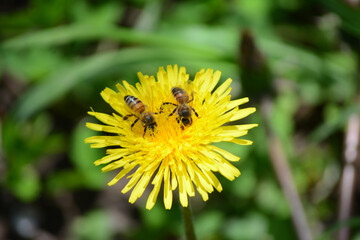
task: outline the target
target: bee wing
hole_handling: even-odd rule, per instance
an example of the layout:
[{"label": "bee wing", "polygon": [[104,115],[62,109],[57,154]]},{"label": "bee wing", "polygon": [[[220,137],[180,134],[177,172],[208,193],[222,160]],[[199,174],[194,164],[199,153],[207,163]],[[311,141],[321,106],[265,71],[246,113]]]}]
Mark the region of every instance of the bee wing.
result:
[{"label": "bee wing", "polygon": [[149,107],[147,107],[149,106],[144,104],[145,108],[146,113],[147,112],[151,112],[152,114],[153,110],[152,108],[151,111]]}]

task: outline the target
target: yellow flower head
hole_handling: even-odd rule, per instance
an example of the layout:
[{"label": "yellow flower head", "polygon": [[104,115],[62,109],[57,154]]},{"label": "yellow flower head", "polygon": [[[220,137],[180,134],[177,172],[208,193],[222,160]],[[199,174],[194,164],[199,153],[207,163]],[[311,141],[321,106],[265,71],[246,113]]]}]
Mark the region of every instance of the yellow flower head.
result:
[{"label": "yellow flower head", "polygon": [[[117,112],[110,115],[92,111],[88,113],[105,124],[86,123],[88,128],[113,134],[112,136],[95,136],[87,138],[85,142],[90,143],[93,148],[112,147],[106,151],[106,156],[96,161],[94,165],[107,164],[101,171],[105,172],[120,168],[120,173],[107,184],[111,186],[127,175],[130,180],[121,192],[125,193],[132,189],[129,202],[134,203],[143,193],[150,181],[153,186],[145,208],[150,209],[154,206],[162,184],[163,188],[165,209],[171,209],[173,198],[172,192],[178,187],[180,202],[185,208],[188,204],[188,198],[195,195],[194,186],[205,202],[212,190],[222,191],[222,186],[213,172],[218,172],[230,180],[234,180],[241,172],[227,161],[239,161],[238,157],[222,149],[211,144],[217,142],[230,142],[242,145],[251,145],[251,141],[237,138],[246,135],[249,130],[258,124],[234,125],[223,126],[224,124],[241,119],[254,112],[255,108],[238,109],[238,106],[249,101],[248,97],[230,101],[230,87],[231,79],[226,80],[222,85],[215,89],[219,81],[221,73],[211,69],[198,71],[193,81],[189,81],[189,76],[183,66],[179,69],[176,65],[167,67],[167,71],[160,67],[156,80],[154,76],[149,76],[138,73],[140,81],[135,87],[123,80],[123,85],[116,84],[119,93],[107,88],[101,92],[101,97]],[[153,113],[156,124],[153,130],[148,127],[144,136],[144,114],[139,114],[143,109],[142,103],[145,107],[144,112]],[[189,106],[191,116],[185,117],[190,121],[186,121],[178,115],[183,106]],[[128,105],[124,99],[127,95],[136,97],[143,103],[127,98]],[[172,87],[177,87],[185,91],[178,92]],[[185,103],[183,97],[187,94],[188,98]],[[132,123],[139,118],[139,119],[131,129]],[[123,117],[131,114],[136,115],[127,117]]]}]

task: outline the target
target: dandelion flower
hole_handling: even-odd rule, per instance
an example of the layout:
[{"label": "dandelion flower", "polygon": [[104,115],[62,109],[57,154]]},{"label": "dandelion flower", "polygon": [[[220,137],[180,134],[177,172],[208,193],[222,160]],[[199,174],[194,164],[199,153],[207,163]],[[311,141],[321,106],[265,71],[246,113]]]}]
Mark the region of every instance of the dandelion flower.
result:
[{"label": "dandelion flower", "polygon": [[[193,81],[189,81],[189,76],[183,66],[179,70],[177,65],[167,67],[167,71],[160,67],[156,78],[138,73],[140,82],[133,86],[124,80],[122,84],[116,84],[118,93],[108,88],[101,92],[101,96],[116,112],[110,115],[93,111],[88,112],[104,124],[86,123],[87,127],[94,130],[109,133],[105,136],[95,136],[85,139],[85,143],[91,143],[92,148],[112,147],[106,150],[106,156],[96,161],[94,165],[107,164],[101,171],[105,172],[117,169],[122,169],[107,185],[113,185],[126,175],[129,180],[121,193],[126,193],[132,189],[129,202],[134,203],[144,192],[150,181],[153,187],[146,204],[146,209],[151,209],[155,203],[162,185],[165,209],[170,209],[173,201],[173,191],[178,189],[180,202],[183,207],[188,207],[188,196],[193,198],[196,189],[204,201],[208,201],[208,194],[215,190],[222,191],[222,187],[214,172],[218,172],[229,180],[233,180],[240,175],[240,171],[229,162],[238,161],[239,157],[211,144],[219,142],[229,142],[241,145],[252,145],[251,141],[238,138],[247,134],[249,130],[258,124],[232,125],[224,124],[242,119],[255,111],[253,107],[241,109],[238,106],[249,101],[248,97],[231,101],[230,90],[230,84],[232,80],[228,79],[217,88],[221,73],[210,69],[203,69],[197,73]],[[134,96],[142,101],[147,107],[147,111],[157,113],[155,117],[157,125],[153,132],[149,130],[143,137],[144,128],[140,120],[131,128],[136,117],[131,117],[125,121],[122,117],[134,113],[127,105],[123,98],[128,95]],[[176,106],[162,104],[166,102],[177,103],[171,91],[174,86],[184,89],[193,100],[188,103],[198,114],[198,118],[192,114],[192,124],[186,127],[182,126],[176,113],[170,116]],[[162,105],[163,111],[158,113]]]}]

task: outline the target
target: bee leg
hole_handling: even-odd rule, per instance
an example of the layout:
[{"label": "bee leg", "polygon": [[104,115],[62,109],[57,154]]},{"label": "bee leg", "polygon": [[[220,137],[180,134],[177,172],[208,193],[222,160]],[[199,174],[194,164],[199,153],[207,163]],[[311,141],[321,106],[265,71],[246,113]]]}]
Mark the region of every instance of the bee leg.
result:
[{"label": "bee leg", "polygon": [[138,118],[132,123],[131,128],[132,129],[137,122],[138,122],[139,118]]},{"label": "bee leg", "polygon": [[192,91],[191,95],[191,99],[186,102],[187,103],[189,103],[193,101],[194,100],[194,96]]},{"label": "bee leg", "polygon": [[123,118],[123,120],[127,120],[129,117],[134,116],[136,115],[132,114],[127,114],[129,115],[125,115]]},{"label": "bee leg", "polygon": [[183,122],[182,124],[182,119],[179,117],[177,117],[176,120],[178,123],[179,125],[180,123],[180,127],[183,131],[185,128]]},{"label": "bee leg", "polygon": [[169,116],[169,117],[173,115],[178,108],[177,106],[173,111]]},{"label": "bee leg", "polygon": [[163,102],[161,106],[170,104],[171,105],[177,106],[178,105],[170,102]]},{"label": "bee leg", "polygon": [[144,127],[143,137],[143,139],[146,133],[147,127]]},{"label": "bee leg", "polygon": [[198,116],[198,114],[192,106],[191,108],[196,116],[197,118]]},{"label": "bee leg", "polygon": [[166,105],[170,105],[168,104],[172,105],[177,106],[176,104],[169,102],[163,102],[160,108],[160,112],[158,113],[162,113],[163,111],[163,106]]}]

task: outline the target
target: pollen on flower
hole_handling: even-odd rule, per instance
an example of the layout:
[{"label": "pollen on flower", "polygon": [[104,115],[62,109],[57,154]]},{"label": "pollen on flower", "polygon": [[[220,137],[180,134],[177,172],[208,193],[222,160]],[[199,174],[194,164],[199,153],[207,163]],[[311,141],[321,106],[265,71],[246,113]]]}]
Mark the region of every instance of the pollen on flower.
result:
[{"label": "pollen on flower", "polygon": [[[87,123],[87,127],[94,130],[109,133],[113,136],[93,136],[84,140],[94,148],[113,147],[106,151],[106,156],[96,161],[95,165],[107,164],[101,169],[105,172],[120,168],[120,172],[107,184],[113,185],[126,175],[130,180],[121,192],[125,193],[132,190],[129,201],[133,203],[140,198],[150,183],[153,187],[147,201],[146,208],[151,209],[155,203],[161,188],[163,189],[163,196],[165,208],[170,210],[173,200],[173,192],[178,188],[180,202],[185,208],[188,204],[188,197],[195,196],[195,188],[204,201],[208,200],[208,194],[215,190],[222,191],[222,187],[214,172],[218,172],[228,179],[233,180],[240,175],[240,171],[232,165],[230,161],[238,161],[239,157],[211,144],[218,142],[230,142],[241,145],[252,145],[251,141],[239,138],[249,133],[247,132],[258,124],[232,125],[223,124],[236,121],[256,111],[253,107],[241,109],[237,106],[249,102],[248,98],[231,100],[230,91],[231,78],[227,80],[217,88],[215,88],[220,79],[221,72],[210,69],[199,71],[191,82],[184,67],[178,69],[177,65],[167,67],[167,72],[161,66],[156,78],[138,73],[140,82],[133,86],[124,81],[120,84],[116,84],[117,92],[107,88],[101,92],[101,96],[115,111],[111,115],[92,111],[88,112],[104,124]],[[143,118],[148,114],[153,115],[156,123],[155,128],[149,128],[149,121]],[[133,96],[132,102],[123,100],[125,96]]]}]

